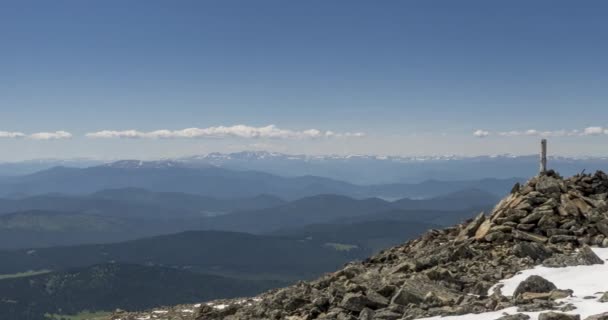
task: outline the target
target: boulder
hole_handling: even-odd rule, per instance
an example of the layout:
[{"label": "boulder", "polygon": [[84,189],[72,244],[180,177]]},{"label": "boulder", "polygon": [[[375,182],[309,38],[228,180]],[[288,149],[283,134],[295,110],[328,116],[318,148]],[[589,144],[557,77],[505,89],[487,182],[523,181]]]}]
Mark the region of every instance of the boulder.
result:
[{"label": "boulder", "polygon": [[[357,320],[356,317],[348,313],[347,313],[342,312],[338,314],[337,319],[338,320]],[[303,318],[302,318],[301,320],[307,320]],[[299,318],[298,320],[300,320]]]},{"label": "boulder", "polygon": [[534,260],[543,260],[551,256],[552,252],[541,243],[525,242],[521,242],[516,244],[513,248],[513,254],[518,257],[522,258],[529,257]]},{"label": "boulder", "polygon": [[581,320],[580,315],[574,315],[562,313],[552,312],[547,312],[545,313],[541,313],[538,318],[538,320]]},{"label": "boulder", "polygon": [[567,235],[554,235],[550,237],[548,241],[553,244],[557,243],[568,242],[577,242],[578,240],[579,239],[575,236]]},{"label": "boulder", "polygon": [[390,302],[391,304],[395,304],[405,306],[411,303],[418,303],[422,302],[424,297],[421,297],[413,293],[408,291],[407,289],[402,288],[397,291],[397,292],[392,298]]},{"label": "boulder", "polygon": [[513,237],[517,239],[536,242],[541,243],[546,243],[548,239],[544,236],[537,234],[527,232],[518,230],[513,230]]},{"label": "boulder", "polygon": [[543,265],[547,267],[561,267],[572,266],[585,265],[604,264],[604,261],[595,254],[589,246],[583,245],[576,254],[572,255],[568,254],[563,254],[555,255],[550,258],[544,260]]},{"label": "boulder", "polygon": [[383,309],[376,312],[375,313],[373,317],[374,320],[394,320],[401,319],[403,315],[392,310],[388,309]]},{"label": "boulder", "polygon": [[373,309],[377,309],[385,307],[389,304],[389,299],[388,299],[380,294],[372,290],[368,290],[367,292],[366,290],[366,296],[369,300],[371,303],[367,306],[372,308]]},{"label": "boulder", "polygon": [[486,220],[480,225],[475,234],[475,239],[478,240],[484,239],[490,230],[493,224],[492,223],[490,220]]},{"label": "boulder", "polygon": [[473,219],[461,232],[459,236],[458,240],[465,240],[474,236],[481,225],[486,219],[485,214],[484,212],[481,212],[478,216]]},{"label": "boulder", "polygon": [[508,315],[506,315],[496,319],[497,320],[529,320],[530,318],[531,317],[525,314],[519,313],[518,314]]},{"label": "boulder", "polygon": [[583,246],[579,251],[577,255],[577,259],[576,259],[580,264],[581,265],[585,265],[604,264],[604,261],[595,254],[589,246]]},{"label": "boulder", "polygon": [[596,229],[600,232],[605,236],[608,237],[608,220],[601,220],[603,221],[599,221],[596,225]]},{"label": "boulder", "polygon": [[562,194],[561,197],[561,203],[558,209],[559,214],[563,216],[577,216],[579,213],[578,208],[569,198],[567,194]]},{"label": "boulder", "polygon": [[544,215],[554,213],[551,211],[535,211],[519,220],[521,224],[530,224],[539,221]]},{"label": "boulder", "polygon": [[541,277],[536,275],[532,275],[525,280],[521,282],[513,293],[513,297],[516,298],[524,293],[549,293],[557,288],[553,283]]},{"label": "boulder", "polygon": [[378,303],[374,301],[366,296],[360,293],[347,293],[342,300],[339,306],[347,310],[358,312],[362,310],[367,307],[373,307],[377,308],[379,307]]},{"label": "boulder", "polygon": [[519,295],[517,303],[519,304],[524,303],[528,303],[533,302],[536,300],[554,300],[563,299],[569,297],[573,294],[573,290],[561,290],[557,289],[559,290],[554,290],[550,292],[537,293],[533,292],[525,292]]},{"label": "boulder", "polygon": [[590,316],[584,319],[587,320],[608,320],[608,312],[600,314]]},{"label": "boulder", "polygon": [[553,212],[547,212],[537,223],[538,227],[544,230],[554,228],[556,228],[558,223],[558,216],[554,215]]},{"label": "boulder", "polygon": [[402,286],[392,298],[390,303],[399,305],[406,306],[410,303],[418,303],[423,302],[428,293],[432,292],[436,298],[444,304],[448,304],[458,299],[461,295],[461,294],[436,282],[421,278],[417,278],[415,279],[409,279],[405,280]]},{"label": "boulder", "polygon": [[576,199],[572,199],[572,203],[576,206],[579,212],[583,214],[587,214],[592,208],[587,202],[580,198],[574,198]]},{"label": "boulder", "polygon": [[560,193],[561,190],[560,185],[560,180],[557,179],[553,177],[547,176],[541,176],[536,183],[535,190],[541,193],[542,194],[551,194]]},{"label": "boulder", "polygon": [[511,234],[509,234],[499,231],[495,231],[487,234],[484,239],[489,242],[502,242],[509,241],[513,238]]},{"label": "boulder", "polygon": [[368,308],[364,308],[360,313],[358,319],[359,320],[373,320],[374,316],[374,311]]}]

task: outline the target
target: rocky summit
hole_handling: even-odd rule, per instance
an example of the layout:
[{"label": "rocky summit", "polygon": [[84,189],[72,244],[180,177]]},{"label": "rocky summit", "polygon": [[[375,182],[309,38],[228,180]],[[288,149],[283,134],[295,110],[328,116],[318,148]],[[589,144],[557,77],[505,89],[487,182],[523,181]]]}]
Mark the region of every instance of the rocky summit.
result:
[{"label": "rocky summit", "polygon": [[[112,320],[152,319],[225,320],[283,319],[292,320],[329,319],[344,320],[394,320],[488,312],[516,306],[520,312],[550,310],[542,319],[570,319],[559,313],[571,310],[572,306],[562,304],[558,300],[572,294],[565,288],[557,288],[551,283],[539,277],[531,277],[522,283],[511,297],[504,296],[499,286],[493,286],[501,280],[509,278],[521,271],[536,266],[557,267],[599,264],[605,263],[588,246],[608,247],[608,175],[599,171],[594,174],[581,174],[565,179],[551,170],[530,180],[523,185],[516,184],[510,193],[487,215],[482,213],[466,223],[442,230],[431,230],[420,238],[382,252],[364,261],[350,263],[340,270],[310,282],[301,282],[286,288],[271,291],[254,298],[216,301],[194,306],[138,313],[116,312]],[[526,319],[526,315],[506,315],[501,319]]]}]

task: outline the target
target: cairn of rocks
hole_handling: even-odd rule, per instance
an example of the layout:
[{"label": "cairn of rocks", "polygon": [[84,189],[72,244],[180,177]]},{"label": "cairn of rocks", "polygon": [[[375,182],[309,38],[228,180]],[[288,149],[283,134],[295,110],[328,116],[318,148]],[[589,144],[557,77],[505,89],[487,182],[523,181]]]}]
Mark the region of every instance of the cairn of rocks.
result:
[{"label": "cairn of rocks", "polygon": [[[595,255],[589,246],[608,246],[608,175],[599,171],[594,174],[581,174],[565,179],[552,171],[547,171],[522,185],[516,184],[509,195],[498,204],[489,215],[481,214],[466,223],[441,230],[431,230],[420,238],[389,249],[361,262],[350,263],[340,270],[310,282],[301,282],[289,287],[270,291],[252,299],[239,299],[224,301],[219,309],[216,302],[201,305],[193,319],[200,320],[310,320],[314,319],[341,320],[393,320],[487,312],[515,306],[522,312],[546,310],[567,311],[569,307],[554,301],[572,294],[567,290],[560,290],[538,279],[531,279],[511,297],[504,297],[498,287],[489,293],[490,288],[499,281],[513,276],[520,271],[542,264],[551,267],[605,263]],[[510,319],[525,319],[524,315],[513,315]],[[123,314],[121,320],[131,319]]]}]

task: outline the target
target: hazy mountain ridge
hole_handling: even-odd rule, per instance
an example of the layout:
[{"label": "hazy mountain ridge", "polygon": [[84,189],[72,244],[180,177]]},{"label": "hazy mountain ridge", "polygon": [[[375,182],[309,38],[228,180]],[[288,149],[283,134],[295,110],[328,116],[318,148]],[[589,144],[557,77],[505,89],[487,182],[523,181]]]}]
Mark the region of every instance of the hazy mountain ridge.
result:
[{"label": "hazy mountain ridge", "polygon": [[[473,193],[462,191],[453,195],[447,195],[427,200],[419,200],[403,199],[393,202],[376,198],[360,199],[354,199],[337,195],[320,195],[301,199],[275,207],[252,211],[236,212],[207,219],[207,226],[213,229],[238,231],[256,233],[264,233],[279,229],[299,227],[314,224],[333,222],[340,220],[344,222],[353,221],[394,220],[408,221],[431,222],[435,224],[442,224],[440,221],[444,215],[452,223],[451,215],[455,215],[459,219],[471,217],[481,208],[490,208],[495,202],[493,197],[487,198],[467,197]],[[463,200],[456,200],[459,195],[468,195]],[[484,193],[472,192],[478,195],[484,195]]]},{"label": "hazy mountain ridge", "polygon": [[[227,169],[243,171],[261,171],[283,176],[302,176],[307,175],[322,176],[357,184],[418,183],[428,179],[453,180],[477,180],[489,177],[499,178],[522,177],[534,175],[538,156],[534,155],[495,155],[467,157],[454,155],[434,156],[389,156],[367,155],[297,155],[263,151],[244,151],[232,153],[213,153],[153,161],[125,160],[103,163],[104,166],[120,168],[149,168],[178,167],[201,168],[219,167]],[[103,161],[85,160],[71,160],[25,161],[27,162],[0,163],[0,176],[27,174],[57,166],[86,167],[101,165]],[[608,169],[608,157],[573,157],[555,156],[549,158],[554,168],[565,174],[574,174],[590,168]]]},{"label": "hazy mountain ridge", "polygon": [[255,197],[264,194],[291,200],[321,194],[338,194],[357,198],[380,197],[394,199],[409,197],[418,198],[435,196],[464,189],[477,188],[499,195],[505,194],[514,183],[522,180],[515,178],[499,179],[489,178],[478,180],[444,181],[430,180],[421,183],[405,184],[358,185],[333,179],[316,176],[285,177],[257,171],[238,171],[214,167],[194,168],[183,166],[177,167],[153,166],[131,167],[106,165],[86,168],[74,168],[58,167],[28,175],[7,178],[0,180],[0,196],[9,197],[22,197],[49,193],[86,194],[106,189],[141,188],[156,192],[175,192],[188,193],[226,199]]},{"label": "hazy mountain ridge", "polygon": [[429,223],[441,225],[457,222],[470,217],[480,210],[491,207],[494,196],[478,190],[465,190],[426,200],[403,199],[393,202],[372,198],[360,200],[338,195],[319,195],[286,202],[271,196],[262,196],[246,199],[225,200],[180,193],[158,193],[129,188],[106,190],[83,196],[49,195],[26,198],[18,200],[0,200],[0,243],[0,248],[46,247],[50,246],[118,242],[142,237],[173,233],[190,230],[219,230],[255,233],[266,233],[281,229],[299,227],[311,224],[335,224],[382,220]]},{"label": "hazy mountain ridge", "polygon": [[268,195],[262,195],[246,198],[221,199],[193,194],[174,192],[154,192],[139,188],[124,188],[122,189],[107,189],[84,195],[46,194],[16,199],[0,199],[0,214],[28,210],[50,210],[68,212],[74,212],[129,218],[165,219],[170,218],[180,219],[196,217],[202,217],[228,213],[239,210],[253,210],[276,206],[286,203],[281,198]]}]

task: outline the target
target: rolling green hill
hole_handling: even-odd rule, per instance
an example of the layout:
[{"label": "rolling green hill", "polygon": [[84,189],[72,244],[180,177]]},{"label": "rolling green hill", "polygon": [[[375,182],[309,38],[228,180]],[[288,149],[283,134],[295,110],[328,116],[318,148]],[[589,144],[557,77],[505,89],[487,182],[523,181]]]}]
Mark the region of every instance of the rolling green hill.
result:
[{"label": "rolling green hill", "polygon": [[271,235],[276,235],[294,237],[301,239],[312,240],[324,243],[340,244],[357,247],[366,250],[371,254],[384,249],[417,237],[429,229],[440,228],[439,225],[421,222],[384,220],[379,221],[369,221],[353,223],[348,223],[314,224],[301,227],[284,229],[272,232]]},{"label": "rolling green hill", "polygon": [[267,236],[230,232],[208,231],[194,231],[111,244],[45,248],[10,251],[0,251],[0,274],[11,274],[31,270],[59,270],[111,262],[160,266],[168,266],[194,270],[206,273],[240,275],[251,278],[300,279],[307,278],[335,268],[346,262],[366,255],[366,250],[360,249],[344,252],[325,246],[324,242],[306,241],[293,237]]},{"label": "rolling green hill", "polygon": [[118,308],[132,310],[140,310],[165,305],[185,303],[193,303],[207,300],[252,295],[286,283],[274,281],[253,281],[200,274],[171,268],[123,264],[104,264],[93,266],[31,276],[0,280],[0,319],[5,320],[48,320],[44,314],[77,314],[83,311],[112,311]]}]

